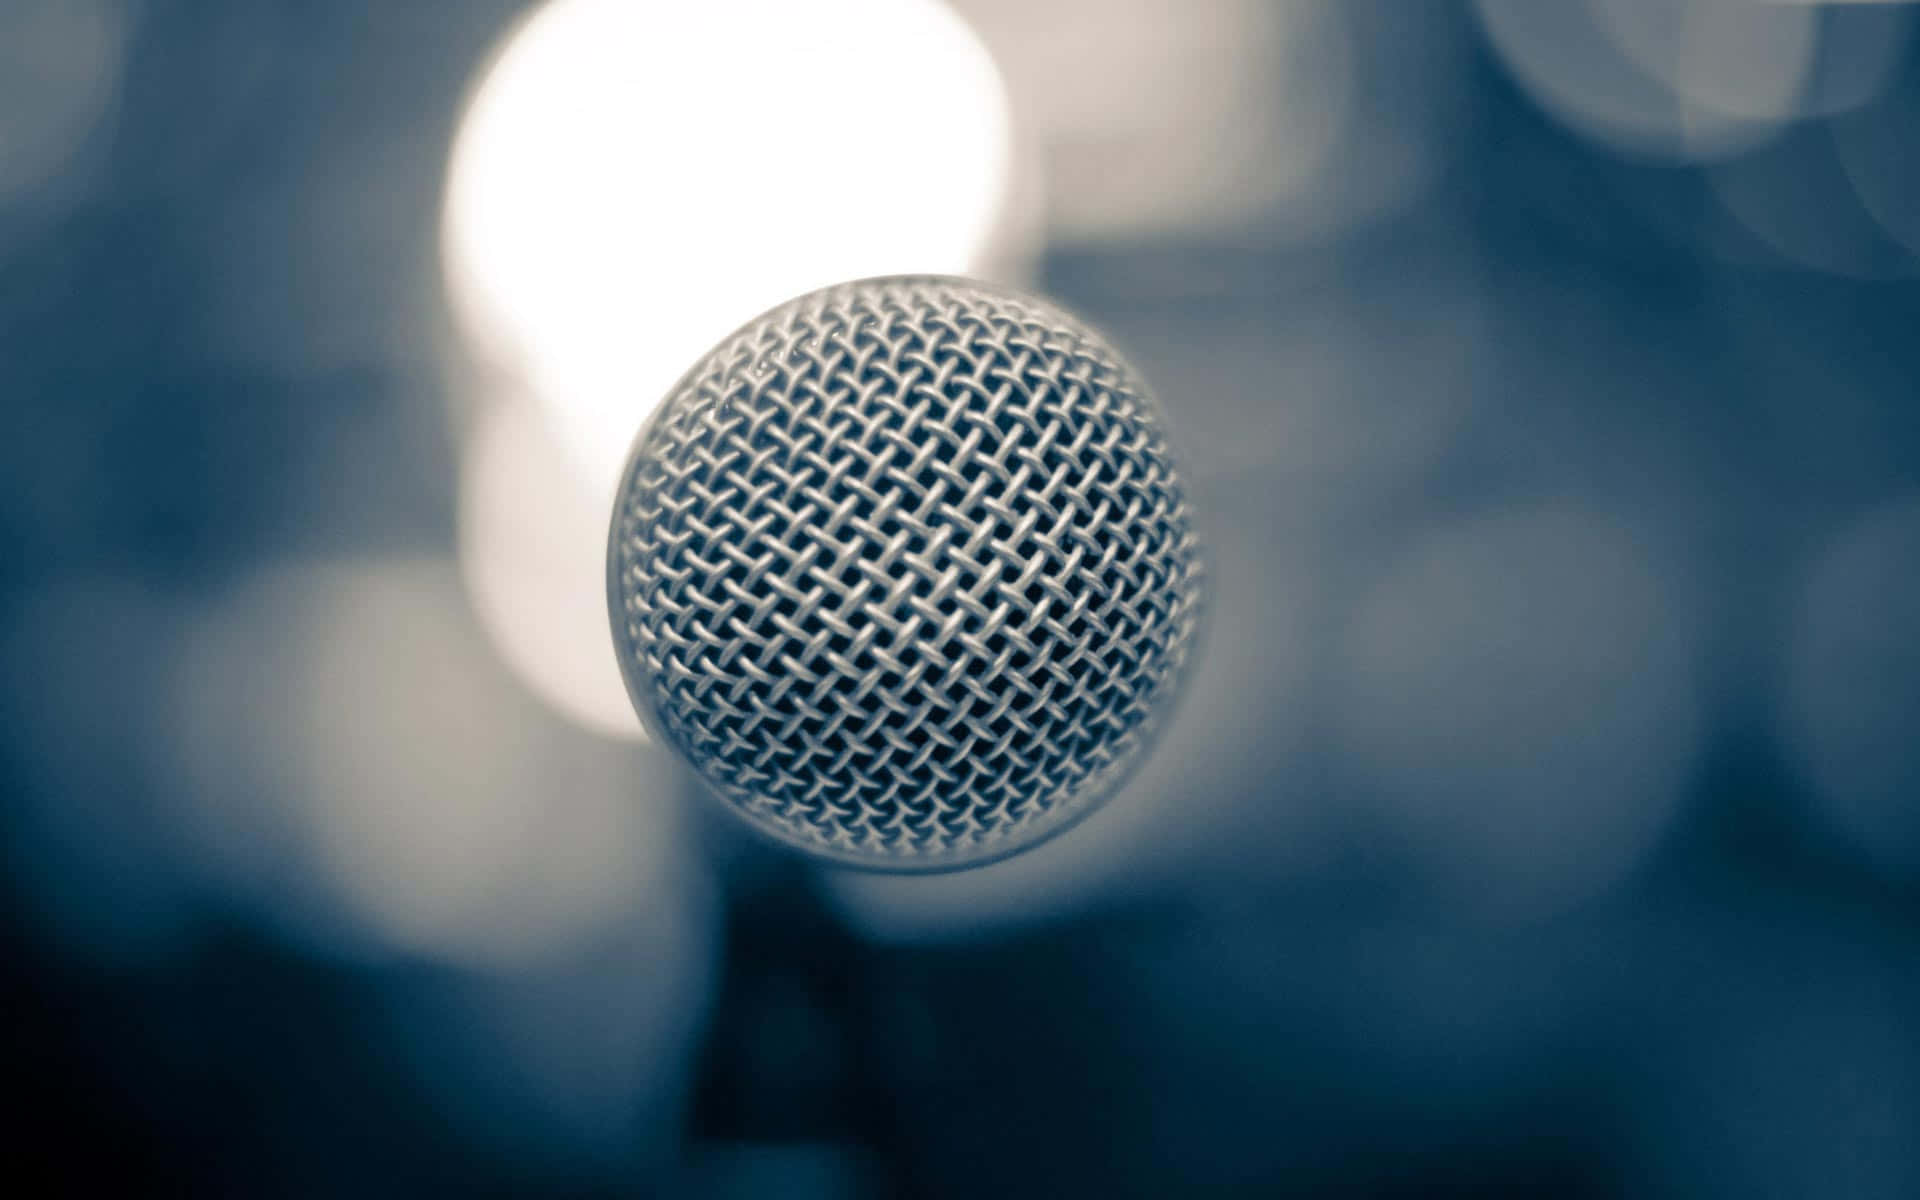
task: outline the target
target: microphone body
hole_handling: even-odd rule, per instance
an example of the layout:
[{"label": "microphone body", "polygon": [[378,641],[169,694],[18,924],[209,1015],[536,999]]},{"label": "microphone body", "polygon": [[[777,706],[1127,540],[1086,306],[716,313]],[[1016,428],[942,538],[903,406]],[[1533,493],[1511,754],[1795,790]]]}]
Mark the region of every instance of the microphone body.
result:
[{"label": "microphone body", "polygon": [[1205,561],[1157,407],[1143,382],[1099,333],[1050,303],[972,280],[892,276],[829,287],[783,304],[741,327],[683,377],[640,432],[621,478],[609,537],[609,609],[619,664],[643,724],[692,765],[723,803],[758,832],[843,866],[931,871],[979,864],[1029,847],[1094,809],[1140,758],[1168,713],[1196,647],[1204,613]]}]

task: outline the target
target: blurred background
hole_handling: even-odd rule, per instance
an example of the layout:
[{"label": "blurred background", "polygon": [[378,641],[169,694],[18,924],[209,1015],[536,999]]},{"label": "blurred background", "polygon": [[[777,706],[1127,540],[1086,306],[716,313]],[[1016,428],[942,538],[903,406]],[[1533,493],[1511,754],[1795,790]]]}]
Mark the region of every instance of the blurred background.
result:
[{"label": "blurred background", "polygon": [[[544,0],[405,5],[362,0],[0,0],[0,858],[4,858],[4,1143],[23,1194],[887,1196],[1920,1196],[1920,7],[1748,0]],[[976,274],[1044,290],[1114,334],[1161,394],[1212,544],[1217,591],[1209,652],[1160,748],[1126,791],[1075,831],[1011,861],[944,877],[821,872],[742,840],[633,721],[610,653],[601,564],[613,473],[654,399],[717,337],[774,302],[823,283],[894,270]]]}]

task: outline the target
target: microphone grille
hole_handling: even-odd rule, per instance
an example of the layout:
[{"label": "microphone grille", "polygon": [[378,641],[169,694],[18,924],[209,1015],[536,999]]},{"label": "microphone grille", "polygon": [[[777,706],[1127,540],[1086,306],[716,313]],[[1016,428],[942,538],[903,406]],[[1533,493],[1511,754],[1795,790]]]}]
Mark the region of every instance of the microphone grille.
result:
[{"label": "microphone grille", "polygon": [[1203,559],[1155,405],[1138,377],[1098,333],[1049,303],[967,280],[900,276],[832,286],[777,307],[738,330],[679,381],[637,440],[616,501],[609,553],[610,604],[620,665],[642,718],[753,825],[800,849],[848,864],[896,869],[953,868],[1010,854],[1063,827],[1106,795],[1152,739],[1195,645],[1202,614]]}]

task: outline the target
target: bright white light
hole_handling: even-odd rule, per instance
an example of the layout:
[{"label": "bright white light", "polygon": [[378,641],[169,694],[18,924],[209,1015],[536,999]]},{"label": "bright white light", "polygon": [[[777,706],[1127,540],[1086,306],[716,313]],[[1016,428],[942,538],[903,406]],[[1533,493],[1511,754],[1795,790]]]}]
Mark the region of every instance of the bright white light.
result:
[{"label": "bright white light", "polygon": [[458,517],[459,562],[473,607],[503,657],[542,699],[584,727],[614,738],[645,739],[622,681],[611,641],[604,579],[611,497],[594,494],[558,444],[550,425],[528,400],[496,403],[481,413],[463,454]]},{"label": "bright white light", "polygon": [[988,255],[1008,189],[1012,140],[1009,108],[994,63],[964,23],[934,0],[712,0],[697,4],[611,0],[552,0],[513,33],[475,91],[451,155],[442,247],[452,300],[467,331],[552,408],[563,443],[577,456],[596,492],[607,491],[642,420],[672,382],[721,337],[760,311],[818,285],[889,272],[966,273]]}]

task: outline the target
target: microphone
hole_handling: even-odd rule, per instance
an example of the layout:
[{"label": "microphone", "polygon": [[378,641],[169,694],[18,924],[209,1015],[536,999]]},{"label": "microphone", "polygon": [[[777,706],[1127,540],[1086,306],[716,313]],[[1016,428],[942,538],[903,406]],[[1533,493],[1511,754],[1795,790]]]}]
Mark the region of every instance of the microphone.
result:
[{"label": "microphone", "polygon": [[968,279],[902,275],[835,285],[784,303],[742,326],[681,378],[640,431],[620,480],[609,538],[609,608],[618,662],[643,725],[686,759],[725,806],[760,833],[829,863],[880,870],[941,870],[981,864],[1033,846],[1096,808],[1140,759],[1169,712],[1197,645],[1205,607],[1205,560],[1157,406],[1143,381],[1099,332],[1047,301]]}]

